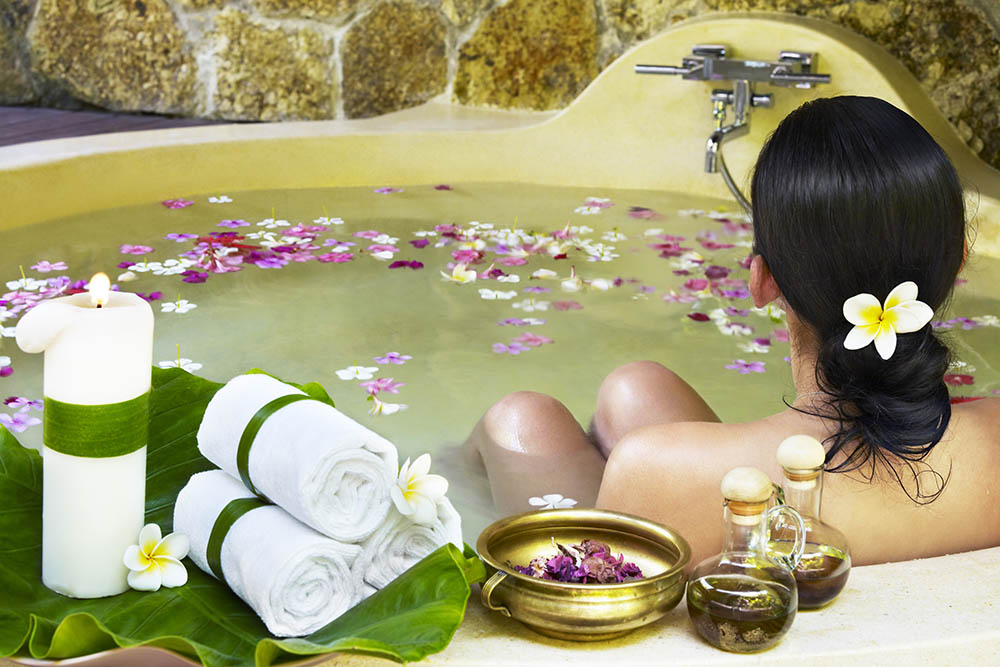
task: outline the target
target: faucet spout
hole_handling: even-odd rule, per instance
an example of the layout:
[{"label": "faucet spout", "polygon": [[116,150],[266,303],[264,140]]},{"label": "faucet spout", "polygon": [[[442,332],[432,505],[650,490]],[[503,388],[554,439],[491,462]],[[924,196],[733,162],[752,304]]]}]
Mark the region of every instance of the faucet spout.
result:
[{"label": "faucet spout", "polygon": [[716,129],[709,137],[706,142],[705,173],[718,173],[719,169],[720,153],[721,144],[725,138],[734,138],[745,135],[749,132],[749,123],[745,122],[735,123]]}]

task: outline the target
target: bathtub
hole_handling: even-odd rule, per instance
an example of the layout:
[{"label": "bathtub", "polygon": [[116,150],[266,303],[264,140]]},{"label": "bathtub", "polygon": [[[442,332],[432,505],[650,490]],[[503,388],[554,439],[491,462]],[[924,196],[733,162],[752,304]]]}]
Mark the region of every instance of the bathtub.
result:
[{"label": "bathtub", "polygon": [[[223,193],[289,192],[288,198],[271,202],[274,220],[295,196],[314,197],[326,187],[353,188],[358,193],[386,188],[424,199],[463,193],[461,183],[476,184],[475,193],[518,191],[533,210],[545,208],[545,187],[576,193],[585,208],[587,196],[615,192],[616,204],[644,204],[644,191],[691,209],[726,209],[735,220],[739,214],[719,175],[702,173],[704,142],[711,129],[709,85],[667,77],[638,77],[631,72],[636,63],[677,64],[695,43],[725,42],[741,53],[774,57],[778,47],[819,52],[822,71],[832,74],[832,83],[812,90],[775,89],[775,109],[754,111],[749,135],[724,146],[727,162],[741,183],[764,138],[784,115],[810,97],[844,94],[875,94],[911,112],[935,137],[952,158],[965,184],[978,233],[974,250],[987,264],[1000,256],[1000,174],[980,161],[964,144],[907,72],[880,48],[836,26],[784,16],[730,14],[684,22],[620,57],[564,112],[531,113],[459,108],[442,101],[368,120],[266,125],[233,125],[129,133],[35,143],[0,149],[0,199],[6,203],[0,231],[19,233],[27,253],[31,235],[52,239],[52,247],[65,248],[103,219],[123,230],[131,213],[173,195],[205,198]],[[697,640],[680,606],[665,621],[615,641],[585,647],[545,638],[470,601],[466,619],[449,647],[428,662],[463,664],[516,660],[526,664],[629,662],[725,663],[734,661],[895,663],[986,662],[1000,653],[1000,628],[994,619],[1000,595],[1000,548],[930,559],[856,568],[841,599],[826,611],[800,614],[791,633],[762,659],[721,654]],[[453,446],[472,425],[483,407],[523,382],[516,371],[503,377],[454,379],[453,396],[468,395],[445,432],[433,430],[437,412],[411,422],[379,422],[379,429],[398,442],[417,432],[413,453],[433,440]],[[558,395],[583,421],[591,410],[598,379],[609,369],[594,365],[568,381],[548,372],[550,386],[531,386]],[[448,474],[465,497],[466,539],[470,543],[491,517],[489,508],[466,487],[482,486],[483,479],[454,464]],[[195,345],[178,321],[158,322],[158,358],[171,359],[174,340],[185,340],[177,360]],[[397,230],[407,222],[405,200],[388,191],[374,194]],[[319,337],[298,342],[306,350],[285,374],[309,381]],[[239,283],[239,297],[218,301],[221,316],[250,307],[259,285]],[[227,371],[241,363],[224,340],[201,350],[205,359],[229,358]],[[40,394],[39,361],[12,377]],[[445,342],[427,352],[437,365],[462,364],[467,356],[449,356]],[[762,404],[751,400],[723,415],[731,419],[763,414]],[[602,363],[612,367],[616,353],[625,361],[643,354],[639,344],[602,355]],[[136,241],[146,225],[157,230],[162,210],[135,219]],[[364,414],[364,392],[344,400],[348,414]],[[370,664],[373,659],[338,655],[332,664]],[[247,194],[263,218],[269,205],[267,196]],[[579,364],[584,350],[558,358],[561,365]],[[293,284],[283,284],[283,296],[308,298]],[[566,205],[565,219],[578,226],[587,222]],[[376,352],[384,355],[396,340],[390,336]],[[576,386],[590,386],[589,392],[572,392]],[[453,306],[450,292],[440,307]],[[433,187],[457,183],[451,191]],[[268,347],[266,335],[254,345]],[[435,454],[452,450],[434,445]],[[412,323],[423,316],[414,309]]]}]

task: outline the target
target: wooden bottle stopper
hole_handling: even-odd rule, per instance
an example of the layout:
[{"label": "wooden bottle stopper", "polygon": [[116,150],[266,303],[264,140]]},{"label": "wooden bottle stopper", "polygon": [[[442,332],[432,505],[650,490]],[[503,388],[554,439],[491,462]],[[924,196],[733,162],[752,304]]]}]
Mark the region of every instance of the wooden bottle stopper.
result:
[{"label": "wooden bottle stopper", "polygon": [[749,467],[736,467],[725,475],[721,484],[721,492],[726,501],[727,506],[735,517],[754,517],[753,521],[766,510],[766,505],[772,493],[773,489],[771,481],[766,474],[757,468]]},{"label": "wooden bottle stopper", "polygon": [[785,475],[789,480],[800,482],[813,480],[817,478],[822,471],[825,462],[826,452],[822,444],[813,437],[806,435],[793,435],[782,441],[777,450],[777,460],[780,466],[784,469]]}]

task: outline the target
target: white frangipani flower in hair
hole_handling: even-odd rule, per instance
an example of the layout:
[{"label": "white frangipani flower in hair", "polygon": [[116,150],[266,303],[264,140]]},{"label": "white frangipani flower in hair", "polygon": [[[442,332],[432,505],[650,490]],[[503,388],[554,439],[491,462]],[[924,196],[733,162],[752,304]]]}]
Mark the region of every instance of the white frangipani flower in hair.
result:
[{"label": "white frangipani flower in hair", "polygon": [[415,523],[426,525],[432,524],[437,515],[437,503],[447,494],[448,482],[444,477],[429,473],[431,462],[431,455],[424,453],[411,463],[409,458],[402,464],[396,486],[390,487],[390,495],[396,507],[402,514],[411,518]]},{"label": "white frangipani flower in hair", "polygon": [[907,281],[896,286],[889,294],[882,305],[874,295],[866,293],[859,294],[846,300],[843,306],[843,315],[854,326],[845,338],[844,347],[850,350],[861,349],[873,342],[878,353],[883,360],[887,360],[894,354],[897,334],[914,332],[919,330],[933,319],[933,310],[925,303],[917,300],[918,287],[913,281]]}]

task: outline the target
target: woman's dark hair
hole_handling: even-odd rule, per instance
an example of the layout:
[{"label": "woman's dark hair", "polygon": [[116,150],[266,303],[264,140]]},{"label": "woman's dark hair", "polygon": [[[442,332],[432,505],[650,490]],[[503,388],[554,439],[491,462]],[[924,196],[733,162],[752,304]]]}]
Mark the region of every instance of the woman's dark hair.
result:
[{"label": "woman's dark hair", "polygon": [[[852,327],[843,314],[844,300],[861,293],[872,293],[881,303],[898,284],[911,280],[918,285],[920,299],[936,311],[948,300],[965,255],[965,213],[962,187],[949,158],[917,121],[886,101],[868,97],[846,96],[809,101],[784,119],[765,144],[756,163],[751,189],[755,251],[765,259],[790,308],[811,330],[818,342],[816,379],[834,411],[810,413],[838,421],[840,430],[826,441],[828,463],[841,453],[842,459],[831,471],[871,470],[870,480],[880,465],[890,470],[915,502],[928,503],[939,495],[947,480],[921,462],[946,432],[952,412],[944,380],[951,354],[929,325],[914,333],[899,334],[893,357],[883,361],[872,344],[860,350],[847,350],[842,343]],[[900,476],[898,464],[911,471],[916,490],[911,492]],[[923,492],[920,478],[928,471],[936,480],[934,492]]]}]

